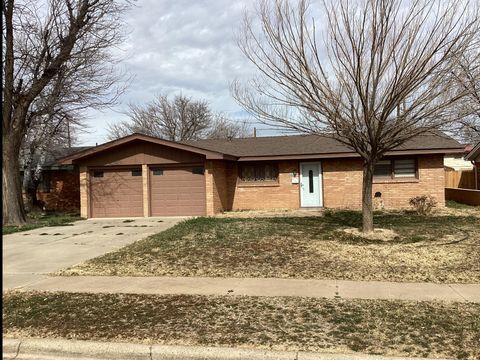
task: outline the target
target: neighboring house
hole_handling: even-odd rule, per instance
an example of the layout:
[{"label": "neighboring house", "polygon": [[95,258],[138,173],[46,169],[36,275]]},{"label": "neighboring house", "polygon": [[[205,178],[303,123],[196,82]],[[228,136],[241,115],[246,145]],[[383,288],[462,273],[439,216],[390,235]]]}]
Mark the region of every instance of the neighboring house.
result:
[{"label": "neighboring house", "polygon": [[465,160],[470,162],[474,164],[475,184],[475,189],[476,189],[480,190],[480,142],[465,156]]},{"label": "neighboring house", "polygon": [[472,170],[474,166],[470,161],[465,160],[465,156],[472,150],[472,145],[465,145],[463,153],[445,154],[444,161],[444,166],[455,171],[459,171]]},{"label": "neighboring house", "polygon": [[[353,150],[328,136],[308,135],[249,138],[226,140],[201,140],[178,143],[138,134],[129,136],[82,151],[61,160],[62,164],[80,166],[81,215],[87,217],[119,217],[187,215],[211,215],[222,211],[246,209],[295,209],[303,207],[360,208],[362,187],[362,160]],[[410,197],[426,194],[435,195],[440,205],[444,205],[444,154],[463,153],[463,147],[456,141],[442,134],[428,134],[413,139],[388,154],[378,165],[375,171],[374,192],[386,208],[407,208]]]},{"label": "neighboring house", "polygon": [[71,147],[69,148],[62,148],[50,150],[45,160],[41,166],[42,169],[40,182],[37,191],[37,199],[41,201],[45,210],[58,211],[78,211],[80,208],[80,197],[79,174],[79,170],[77,165],[67,165],[58,163],[57,159],[62,158],[71,154],[91,148],[89,147]]}]

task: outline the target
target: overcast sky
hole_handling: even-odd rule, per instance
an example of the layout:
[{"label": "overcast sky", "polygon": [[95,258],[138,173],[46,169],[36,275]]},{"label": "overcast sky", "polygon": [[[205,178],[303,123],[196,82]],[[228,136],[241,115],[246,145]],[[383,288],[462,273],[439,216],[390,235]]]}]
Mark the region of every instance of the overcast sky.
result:
[{"label": "overcast sky", "polygon": [[[129,103],[143,104],[151,100],[155,94],[162,93],[174,94],[181,93],[208,101],[214,111],[221,111],[233,118],[246,118],[246,115],[230,95],[229,84],[236,78],[248,78],[252,76],[253,69],[235,44],[235,35],[239,29],[244,9],[254,7],[254,0],[195,0],[138,0],[135,7],[126,15],[126,25],[129,30],[128,39],[121,49],[124,60],[121,65],[124,71],[134,77],[118,105],[112,110],[101,112],[89,112],[89,132],[80,136],[80,145],[93,145],[106,141],[107,124],[127,118],[122,112],[126,110]],[[269,135],[273,132],[264,130],[259,135]]]}]

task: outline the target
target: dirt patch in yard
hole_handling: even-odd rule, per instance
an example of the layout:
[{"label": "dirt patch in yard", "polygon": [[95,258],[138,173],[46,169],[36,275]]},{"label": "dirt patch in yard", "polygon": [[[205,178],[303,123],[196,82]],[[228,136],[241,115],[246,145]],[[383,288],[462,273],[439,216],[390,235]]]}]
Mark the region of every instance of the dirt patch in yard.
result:
[{"label": "dirt patch in yard", "polygon": [[391,241],[399,237],[397,233],[393,230],[389,229],[384,229],[378,228],[371,232],[367,233],[363,233],[360,229],[356,228],[346,228],[342,230],[348,234],[370,240],[387,241]]},{"label": "dirt patch in yard", "polygon": [[480,222],[476,217],[451,215],[424,217],[408,212],[379,212],[375,214],[375,221],[378,227],[397,235],[388,241],[372,240],[353,233],[346,233],[343,229],[360,227],[361,213],[344,211],[340,212],[327,212],[321,217],[228,218],[198,218],[185,221],[166,231],[60,272],[61,275],[177,276],[265,277],[364,280],[452,283],[480,283]]},{"label": "dirt patch in yard", "polygon": [[250,347],[289,350],[355,352],[386,355],[444,357],[463,359],[477,359],[480,355],[478,344],[480,339],[480,304],[463,303],[421,302],[376,300],[312,299],[304,298],[221,296],[193,296],[181,295],[159,296],[151,295],[18,292],[4,292],[3,335],[9,337],[40,337],[99,340],[130,341],[171,344]]}]

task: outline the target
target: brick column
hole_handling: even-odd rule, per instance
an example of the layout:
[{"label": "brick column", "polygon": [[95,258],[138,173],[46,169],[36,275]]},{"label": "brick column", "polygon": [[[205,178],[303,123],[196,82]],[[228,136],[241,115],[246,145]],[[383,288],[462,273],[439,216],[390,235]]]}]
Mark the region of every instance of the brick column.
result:
[{"label": "brick column", "polygon": [[206,193],[206,214],[210,216],[210,215],[214,215],[215,211],[214,204],[214,190],[213,165],[212,161],[207,160],[205,163],[205,171]]},{"label": "brick column", "polygon": [[149,170],[148,165],[144,164],[142,166],[142,175],[143,197],[143,209],[144,217],[149,217],[150,215],[150,206],[149,185]]},{"label": "brick column", "polygon": [[79,168],[80,184],[80,214],[82,218],[88,218],[90,214],[89,191],[89,174],[87,166],[82,166]]}]

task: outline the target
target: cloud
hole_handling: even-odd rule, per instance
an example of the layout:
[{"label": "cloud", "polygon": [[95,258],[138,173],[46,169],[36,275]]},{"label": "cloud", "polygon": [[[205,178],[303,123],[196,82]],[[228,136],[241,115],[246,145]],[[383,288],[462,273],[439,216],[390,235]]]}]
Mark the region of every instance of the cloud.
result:
[{"label": "cloud", "polygon": [[117,106],[113,110],[101,112],[93,111],[89,112],[89,123],[92,133],[80,136],[81,143],[92,145],[106,141],[106,124],[126,118],[121,112],[126,110],[129,103],[142,104],[151,100],[155,94],[166,92],[170,94],[181,93],[208,101],[214,111],[221,111],[236,117],[246,115],[229,94],[229,85],[235,78],[246,79],[253,75],[253,67],[237,47],[234,34],[239,30],[244,9],[252,8],[254,1],[196,0],[139,0],[126,16],[126,28],[130,33],[119,54],[123,58],[121,65],[128,75],[134,76],[133,80]]}]

